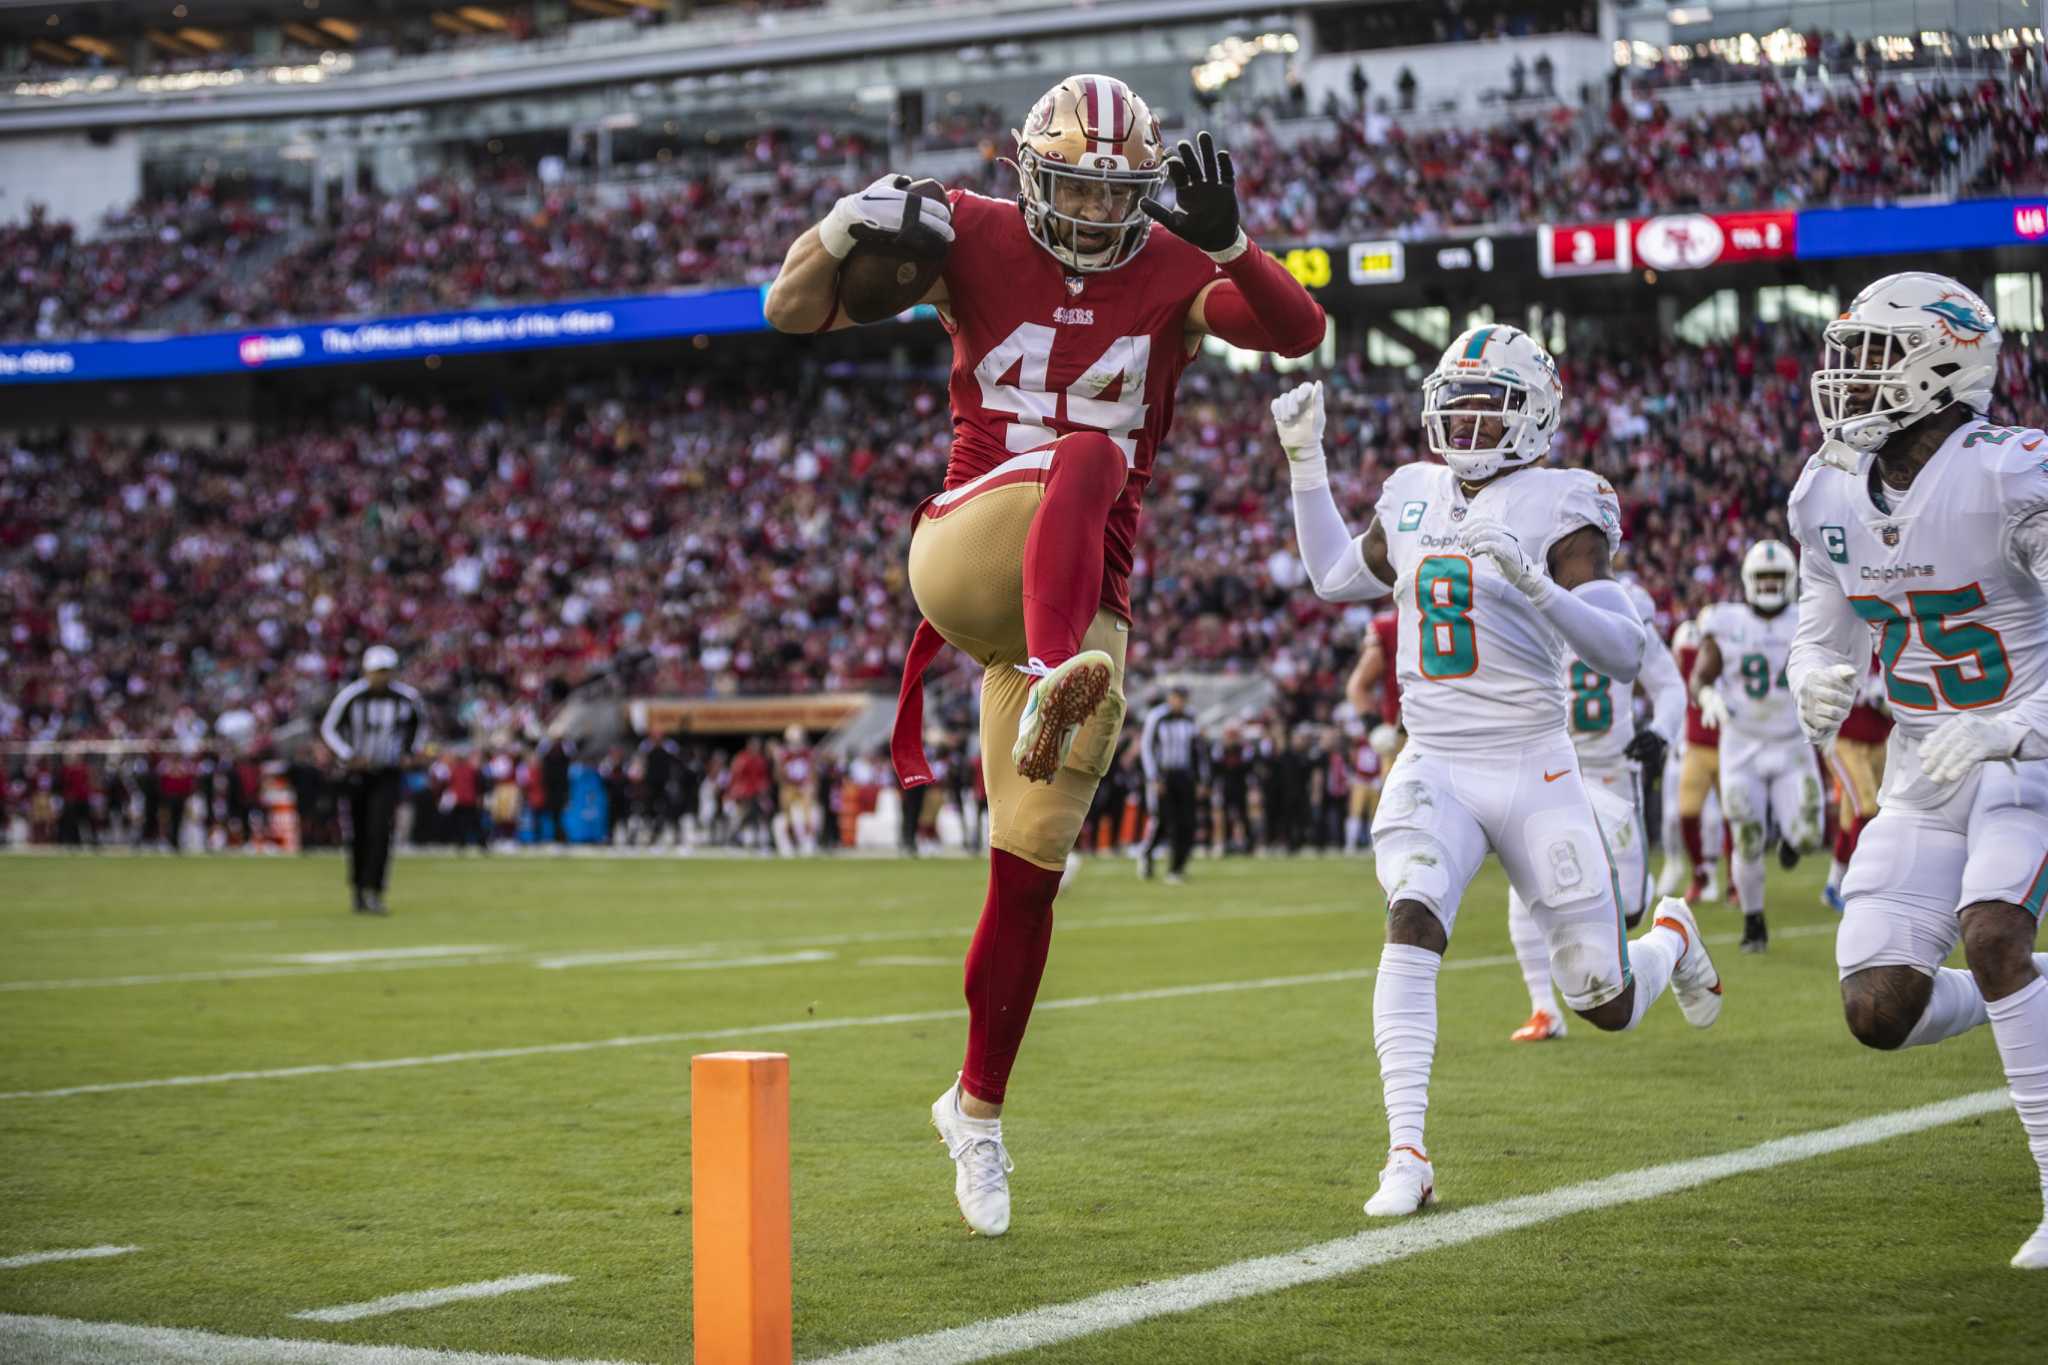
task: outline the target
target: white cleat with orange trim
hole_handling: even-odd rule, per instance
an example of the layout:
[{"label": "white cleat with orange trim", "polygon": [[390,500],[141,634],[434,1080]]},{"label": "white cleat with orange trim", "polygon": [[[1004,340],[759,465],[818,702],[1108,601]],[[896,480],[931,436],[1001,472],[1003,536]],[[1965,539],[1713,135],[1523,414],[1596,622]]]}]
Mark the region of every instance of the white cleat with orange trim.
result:
[{"label": "white cleat with orange trim", "polygon": [[1547,1010],[1539,1009],[1533,1012],[1527,1022],[1511,1034],[1511,1041],[1519,1043],[1531,1043],[1563,1038],[1567,1033],[1566,1022],[1562,1015]]},{"label": "white cleat with orange trim", "polygon": [[1364,1213],[1374,1217],[1395,1217],[1411,1215],[1435,1201],[1433,1167],[1426,1155],[1414,1148],[1403,1145],[1391,1150],[1376,1193],[1364,1206]]},{"label": "white cleat with orange trim", "polygon": [[1010,1198],[1007,1176],[1015,1168],[1002,1141],[1000,1119],[975,1119],[967,1116],[958,1108],[959,1082],[957,1076],[955,1083],[932,1104],[931,1120],[956,1167],[956,1203],[965,1222],[973,1232],[992,1238],[1005,1234],[1010,1223]]},{"label": "white cleat with orange trim", "polygon": [[1708,1027],[1716,1021],[1721,1010],[1723,995],[1722,985],[1696,921],[1685,902],[1676,898],[1664,898],[1654,910],[1654,926],[1676,931],[1685,941],[1685,948],[1673,970],[1671,984],[1678,1005],[1688,1022],[1698,1028]]},{"label": "white cleat with orange trim", "polygon": [[2048,1217],[2042,1223],[2012,1259],[2010,1264],[2015,1268],[2029,1270],[2048,1270]]}]

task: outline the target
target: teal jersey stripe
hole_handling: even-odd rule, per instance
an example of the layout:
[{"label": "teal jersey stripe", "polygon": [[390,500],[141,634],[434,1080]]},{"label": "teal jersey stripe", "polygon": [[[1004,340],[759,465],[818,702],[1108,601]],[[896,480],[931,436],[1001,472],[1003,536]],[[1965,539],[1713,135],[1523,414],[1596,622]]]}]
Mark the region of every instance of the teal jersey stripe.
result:
[{"label": "teal jersey stripe", "polygon": [[2023,900],[2022,908],[2037,919],[2041,916],[2044,900],[2048,898],[2048,857],[2044,857]]}]

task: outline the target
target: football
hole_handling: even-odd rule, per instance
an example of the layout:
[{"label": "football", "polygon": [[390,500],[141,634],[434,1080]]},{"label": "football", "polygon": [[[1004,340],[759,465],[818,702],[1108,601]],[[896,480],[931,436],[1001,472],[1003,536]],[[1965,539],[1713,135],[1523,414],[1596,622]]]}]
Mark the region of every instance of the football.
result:
[{"label": "football", "polygon": [[[897,244],[858,242],[840,266],[838,278],[839,304],[844,314],[856,323],[870,323],[897,315],[921,300],[941,275],[947,257],[943,245],[934,253],[915,253]],[[928,178],[916,180],[907,190],[911,195],[943,199],[947,190],[939,181]]]}]

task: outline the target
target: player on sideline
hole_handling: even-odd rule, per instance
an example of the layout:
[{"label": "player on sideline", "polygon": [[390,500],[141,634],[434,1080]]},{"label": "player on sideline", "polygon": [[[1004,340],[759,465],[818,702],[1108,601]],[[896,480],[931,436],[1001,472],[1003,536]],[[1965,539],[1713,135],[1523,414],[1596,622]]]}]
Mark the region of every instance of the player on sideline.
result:
[{"label": "player on sideline", "polygon": [[1803,739],[1785,671],[1799,615],[1793,604],[1794,559],[1790,548],[1775,539],[1752,544],[1741,566],[1744,601],[1713,604],[1700,616],[1703,641],[1689,683],[1705,724],[1722,732],[1719,781],[1722,809],[1735,837],[1732,880],[1744,917],[1742,952],[1767,951],[1765,850],[1769,823],[1775,820],[1781,836],[1780,860],[1788,869],[1821,842],[1824,826],[1823,795],[1813,749]]},{"label": "player on sideline", "polygon": [[1368,1215],[1409,1215],[1433,1200],[1436,1181],[1422,1138],[1437,1027],[1436,981],[1464,891],[1491,848],[1549,942],[1551,970],[1569,1006],[1601,1030],[1632,1029],[1669,983],[1692,1024],[1711,1025],[1721,1008],[1720,982],[1688,908],[1676,899],[1660,903],[1653,928],[1633,943],[1624,937],[1619,891],[1569,734],[1564,664],[1572,654],[1626,686],[1639,675],[1647,634],[1608,561],[1621,536],[1613,489],[1590,471],[1533,468],[1548,452],[1563,398],[1554,361],[1533,339],[1511,326],[1480,326],[1456,338],[1422,388],[1425,439],[1445,463],[1408,463],[1387,478],[1369,529],[1354,540],[1328,487],[1321,384],[1300,385],[1271,405],[1290,467],[1297,538],[1309,581],[1325,601],[1360,601],[1395,595],[1399,614],[1398,670],[1408,741],[1387,777],[1373,829],[1377,874],[1389,904],[1385,943],[1374,982],[1373,1022],[1390,1134],[1388,1159]]},{"label": "player on sideline", "polygon": [[[1653,627],[1655,605],[1641,585],[1629,580],[1623,585],[1645,629],[1646,648],[1636,684],[1652,698],[1651,724],[1637,728],[1632,689],[1574,657],[1565,673],[1571,696],[1569,731],[1587,783],[1587,791],[1617,875],[1626,928],[1636,929],[1649,903],[1647,824],[1642,805],[1642,771],[1660,769],[1682,721],[1686,703],[1685,685],[1671,653]],[[1566,1022],[1554,992],[1548,943],[1522,895],[1511,887],[1508,906],[1510,938],[1532,1003],[1530,1018],[1509,1036],[1513,1042],[1539,1042],[1566,1036]]]},{"label": "player on sideline", "polygon": [[[1171,422],[1178,378],[1208,333],[1242,348],[1302,356],[1323,342],[1327,324],[1320,304],[1240,229],[1231,159],[1204,133],[1168,158],[1153,113],[1120,79],[1088,74],[1063,80],[1036,103],[1017,136],[1020,195],[1009,202],[954,190],[943,201],[907,195],[908,178],[888,176],[842,201],[792,245],[765,304],[770,323],[787,332],[843,328],[834,281],[855,241],[949,248],[942,276],[926,296],[951,334],[954,439],[943,489],[917,508],[909,556],[909,582],[923,618],[906,662],[892,753],[906,787],[931,780],[921,748],[923,672],[946,641],[982,663],[981,735],[990,810],[991,880],[964,970],[969,1026],[962,1072],[932,1106],[932,1119],[956,1165],[956,1201],[973,1231],[1000,1236],[1010,1224],[1009,1163],[998,1118],[1049,950],[1054,895],[1097,785],[1112,759],[1124,711],[1121,675],[1132,614],[1128,591],[1142,495]],[[1171,175],[1175,208],[1154,200]]]},{"label": "player on sideline", "polygon": [[[1724,845],[1723,819],[1718,796],[1720,734],[1703,723],[1697,702],[1688,694],[1680,750],[1667,756],[1664,785],[1664,865],[1658,887],[1659,895],[1677,895],[1683,887],[1685,899],[1693,906],[1722,899],[1720,867]],[[1688,619],[1677,624],[1670,646],[1682,678],[1689,678],[1700,651],[1701,637],[1697,620]]]},{"label": "player on sideline", "polygon": [[[1877,280],[1825,331],[1826,361],[1810,382],[1824,441],[1790,495],[1790,523],[1803,548],[1799,626],[1788,671],[1806,738],[1825,745],[1850,714],[1871,646],[1877,647],[1893,721],[1878,812],[1862,833],[1845,878],[1837,954],[1847,1026],[1859,1041],[1881,1050],[1935,1043],[1989,1021],[2017,1111],[2048,1197],[2048,958],[2032,952],[2048,882],[2048,499],[2048,436],[1986,421],[2002,341],[1995,319],[1977,295],[1943,275],[1909,271]],[[2048,1269],[2048,1217],[2011,1260],[2020,1269]],[[1941,967],[1960,937],[1968,971]]]}]

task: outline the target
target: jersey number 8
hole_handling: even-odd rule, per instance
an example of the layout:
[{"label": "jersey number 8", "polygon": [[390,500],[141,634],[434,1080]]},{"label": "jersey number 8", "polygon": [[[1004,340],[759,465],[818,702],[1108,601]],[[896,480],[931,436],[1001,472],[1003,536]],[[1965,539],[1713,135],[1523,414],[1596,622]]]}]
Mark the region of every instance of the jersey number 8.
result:
[{"label": "jersey number 8", "polygon": [[1420,618],[1420,672],[1427,679],[1448,680],[1472,675],[1477,669],[1476,628],[1471,616],[1474,604],[1472,566],[1466,557],[1434,556],[1423,559],[1418,567],[1415,587]]}]

